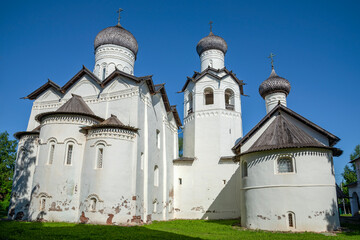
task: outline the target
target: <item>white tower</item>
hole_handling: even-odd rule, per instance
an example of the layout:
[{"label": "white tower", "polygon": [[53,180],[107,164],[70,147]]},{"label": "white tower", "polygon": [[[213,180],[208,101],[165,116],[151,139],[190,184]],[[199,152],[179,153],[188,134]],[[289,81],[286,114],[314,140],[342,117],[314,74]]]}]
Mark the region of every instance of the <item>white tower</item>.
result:
[{"label": "white tower", "polygon": [[99,79],[103,80],[115,70],[116,68],[121,71],[125,72],[129,74],[134,75],[134,65],[136,58],[138,50],[138,44],[134,36],[120,25],[120,16],[119,14],[118,23],[116,26],[106,28],[99,32],[95,39],[94,43],[95,55],[95,62],[94,73]]},{"label": "white tower", "polygon": [[240,216],[239,191],[236,171],[238,167],[232,160],[233,154],[231,150],[237,139],[242,136],[241,97],[243,93],[243,83],[231,72],[224,67],[224,56],[227,50],[227,45],[224,39],[210,32],[208,36],[200,40],[197,46],[197,50],[201,61],[201,73],[196,72],[186,83],[182,90],[184,94],[184,157],[174,160],[175,172],[175,218],[195,218],[208,219],[235,218]]}]

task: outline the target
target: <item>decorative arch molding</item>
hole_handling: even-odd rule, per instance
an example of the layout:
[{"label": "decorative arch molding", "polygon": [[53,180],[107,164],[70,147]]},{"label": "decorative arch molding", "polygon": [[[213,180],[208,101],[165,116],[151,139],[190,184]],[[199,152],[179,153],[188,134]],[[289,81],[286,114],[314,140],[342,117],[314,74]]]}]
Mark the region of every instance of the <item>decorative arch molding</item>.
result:
[{"label": "decorative arch molding", "polygon": [[69,94],[69,92],[73,93],[77,93],[76,92],[79,88],[83,88],[85,85],[89,85],[93,90],[93,94],[88,94],[91,95],[95,95],[99,94],[100,90],[96,87],[95,86],[91,81],[92,80],[89,80],[85,78],[81,79],[71,90],[66,93]]},{"label": "decorative arch molding", "polygon": [[70,144],[68,143],[73,142],[77,144],[78,145],[82,145],[82,143],[79,143],[75,138],[69,137],[70,138],[65,138],[63,143],[66,144]]},{"label": "decorative arch molding", "polygon": [[52,196],[45,192],[40,192],[37,196],[37,198],[42,198],[40,197],[48,198],[52,198]]},{"label": "decorative arch molding", "polygon": [[99,145],[102,144],[106,146],[112,146],[112,145],[108,143],[104,140],[99,140],[95,141],[91,146],[90,144],[90,147],[94,147]]},{"label": "decorative arch molding", "polygon": [[96,194],[92,194],[88,195],[88,196],[85,200],[85,201],[89,201],[91,198],[95,198],[98,202],[105,202]]},{"label": "decorative arch molding", "polygon": [[51,142],[55,142],[57,145],[58,141],[55,137],[50,137],[50,139],[49,137],[45,143],[48,144]]}]

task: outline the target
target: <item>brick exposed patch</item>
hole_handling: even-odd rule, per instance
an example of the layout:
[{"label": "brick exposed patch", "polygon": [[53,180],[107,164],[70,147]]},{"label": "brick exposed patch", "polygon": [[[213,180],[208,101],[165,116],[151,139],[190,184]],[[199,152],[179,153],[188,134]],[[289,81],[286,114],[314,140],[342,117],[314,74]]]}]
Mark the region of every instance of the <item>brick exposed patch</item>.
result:
[{"label": "brick exposed patch", "polygon": [[82,211],[82,213],[80,217],[80,222],[83,223],[87,223],[89,219],[89,218],[86,217],[84,213],[84,211]]},{"label": "brick exposed patch", "polygon": [[172,187],[171,190],[169,192],[169,197],[173,198],[174,196],[174,190]]},{"label": "brick exposed patch", "polygon": [[132,200],[136,200],[136,196],[134,196],[133,195]]},{"label": "brick exposed patch", "polygon": [[141,220],[141,216],[133,216],[131,220],[132,223],[135,223],[140,224],[144,222]]},{"label": "brick exposed patch", "polygon": [[121,209],[120,210],[120,206],[117,206],[115,209],[115,213],[118,214],[119,213]]},{"label": "brick exposed patch", "polygon": [[112,224],[112,220],[114,216],[113,214],[108,214],[108,219],[106,220],[106,224],[111,225]]},{"label": "brick exposed patch", "polygon": [[146,223],[150,223],[152,220],[152,216],[150,213],[148,216],[147,214],[147,219]]},{"label": "brick exposed patch", "polygon": [[51,207],[50,206],[49,211],[61,211],[63,210],[59,207],[61,206],[56,206],[56,203],[54,202],[52,202]]}]

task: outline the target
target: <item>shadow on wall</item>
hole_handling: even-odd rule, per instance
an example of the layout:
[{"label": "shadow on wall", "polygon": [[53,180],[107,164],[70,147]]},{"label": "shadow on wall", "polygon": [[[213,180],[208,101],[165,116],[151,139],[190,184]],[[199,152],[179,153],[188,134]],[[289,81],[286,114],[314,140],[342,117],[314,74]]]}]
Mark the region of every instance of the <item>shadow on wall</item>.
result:
[{"label": "shadow on wall", "polygon": [[230,179],[225,184],[225,185],[209,207],[205,212],[201,219],[207,219],[211,220],[222,219],[236,219],[240,218],[240,184],[239,180],[240,174],[240,167],[237,167],[237,169]]},{"label": "shadow on wall", "polygon": [[19,148],[18,152],[15,166],[15,170],[13,180],[13,184],[10,203],[8,215],[11,219],[20,220],[24,220],[28,219],[29,215],[30,202],[32,196],[31,187],[32,183],[31,178],[31,166],[35,165],[36,159],[34,152],[34,140],[31,138],[27,138],[24,142]]},{"label": "shadow on wall", "polygon": [[327,225],[327,231],[332,231],[337,230],[338,223],[340,224],[339,220],[338,209],[337,203],[333,200],[332,203],[331,208],[325,213],[324,220],[326,220],[328,224]]}]

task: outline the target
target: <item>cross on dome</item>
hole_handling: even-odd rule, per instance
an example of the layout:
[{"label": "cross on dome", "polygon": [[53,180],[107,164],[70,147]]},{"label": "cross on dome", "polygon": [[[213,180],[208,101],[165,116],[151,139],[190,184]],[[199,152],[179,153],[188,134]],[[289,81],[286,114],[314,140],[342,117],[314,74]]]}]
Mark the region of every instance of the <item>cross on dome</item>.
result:
[{"label": "cross on dome", "polygon": [[273,57],[277,55],[274,55],[276,54],[270,53],[271,54],[267,57],[271,59],[271,64],[273,70],[274,68],[274,61]]},{"label": "cross on dome", "polygon": [[120,8],[117,10],[118,15],[119,13],[118,18],[118,24],[116,25],[121,26],[120,22],[121,16],[121,12],[124,10]]},{"label": "cross on dome", "polygon": [[210,28],[210,32],[212,32],[212,26],[213,22],[211,21],[209,22]]}]

